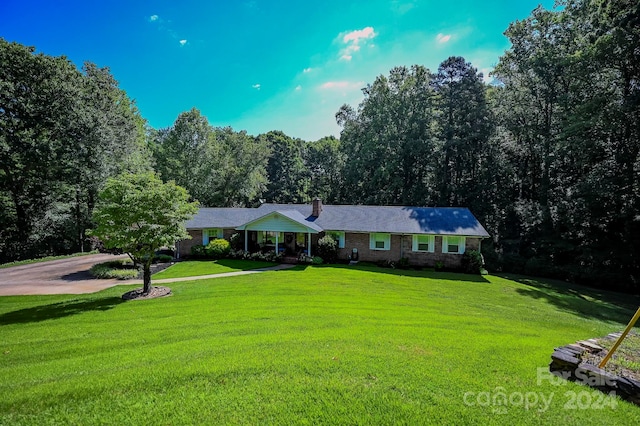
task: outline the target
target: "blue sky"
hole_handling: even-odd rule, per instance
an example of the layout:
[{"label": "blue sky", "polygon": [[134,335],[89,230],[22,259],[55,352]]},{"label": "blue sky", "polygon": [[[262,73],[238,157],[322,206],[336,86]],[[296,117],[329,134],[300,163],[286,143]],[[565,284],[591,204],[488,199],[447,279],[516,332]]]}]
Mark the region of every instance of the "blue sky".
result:
[{"label": "blue sky", "polygon": [[357,105],[362,99],[361,88],[395,66],[421,64],[435,71],[439,63],[452,55],[464,57],[484,73],[490,71],[509,44],[503,33],[511,21],[525,18],[540,3],[549,8],[554,2],[537,0],[483,1],[462,0],[454,2],[409,0],[239,1],[64,1],[0,0],[0,37],[36,47],[38,51],[54,56],[65,55],[79,66],[86,60],[108,67],[153,128],[170,127],[179,113],[196,106],[215,126],[229,126],[255,135],[272,130],[281,130],[290,136],[313,140],[339,132],[334,116],[342,103]]}]

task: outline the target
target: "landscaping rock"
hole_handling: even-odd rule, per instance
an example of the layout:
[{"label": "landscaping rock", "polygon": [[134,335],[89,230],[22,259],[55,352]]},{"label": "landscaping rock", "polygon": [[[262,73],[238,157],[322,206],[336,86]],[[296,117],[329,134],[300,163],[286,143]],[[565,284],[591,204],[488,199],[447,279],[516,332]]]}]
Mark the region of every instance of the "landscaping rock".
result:
[{"label": "landscaping rock", "polygon": [[[549,367],[550,372],[559,377],[586,385],[599,390],[607,394],[612,394],[640,406],[640,382],[628,377],[622,377],[602,369],[595,365],[605,356],[606,350],[600,346],[596,340],[589,339],[554,349]],[[614,340],[619,337],[621,333],[612,333],[602,339]]]}]

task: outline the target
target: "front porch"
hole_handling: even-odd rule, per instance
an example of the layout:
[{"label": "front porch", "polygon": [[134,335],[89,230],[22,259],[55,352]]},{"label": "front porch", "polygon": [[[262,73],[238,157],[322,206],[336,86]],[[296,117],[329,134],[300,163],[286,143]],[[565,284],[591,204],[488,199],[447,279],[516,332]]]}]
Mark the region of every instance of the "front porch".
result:
[{"label": "front porch", "polygon": [[250,231],[244,232],[245,240],[245,251],[252,253],[257,252],[270,252],[274,251],[287,257],[298,257],[301,255],[310,255],[312,238],[310,233],[274,231]]},{"label": "front porch", "polygon": [[312,235],[322,232],[321,228],[309,221],[296,210],[288,211],[275,211],[236,228],[239,231],[244,231],[244,249],[248,252],[266,252],[273,251],[284,256],[298,258],[303,255],[312,257]]}]

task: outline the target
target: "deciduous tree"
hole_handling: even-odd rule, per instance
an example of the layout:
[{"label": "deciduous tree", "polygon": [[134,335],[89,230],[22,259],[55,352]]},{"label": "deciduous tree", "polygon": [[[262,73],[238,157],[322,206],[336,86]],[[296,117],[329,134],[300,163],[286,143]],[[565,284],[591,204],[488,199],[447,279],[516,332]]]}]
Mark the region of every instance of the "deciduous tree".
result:
[{"label": "deciduous tree", "polygon": [[118,248],[129,254],[134,262],[143,266],[144,286],[143,291],[146,295],[151,289],[151,275],[150,268],[155,252],[162,247],[173,246],[177,240],[189,238],[184,224],[197,212],[197,203],[188,201],[189,196],[186,190],[171,181],[164,183],[154,173],[143,173],[141,174],[124,174],[117,177],[108,179],[99,196],[100,203],[92,215],[96,226],[90,233],[100,239],[107,248]]}]

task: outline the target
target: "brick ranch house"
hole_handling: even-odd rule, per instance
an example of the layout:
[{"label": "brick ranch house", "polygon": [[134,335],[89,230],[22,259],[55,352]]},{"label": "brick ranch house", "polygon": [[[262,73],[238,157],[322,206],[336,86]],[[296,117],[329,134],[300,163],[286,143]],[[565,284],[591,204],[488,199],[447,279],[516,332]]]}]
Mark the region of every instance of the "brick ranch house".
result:
[{"label": "brick ranch house", "polygon": [[482,239],[489,237],[488,233],[467,208],[413,207],[347,205],[323,205],[320,199],[316,199],[310,204],[275,204],[265,203],[257,208],[203,208],[185,225],[192,239],[179,241],[176,245],[176,257],[189,255],[193,246],[206,244],[215,237],[228,239],[237,232],[241,235],[245,251],[274,250],[289,256],[296,256],[302,253],[312,256],[318,240],[328,234],[334,236],[338,242],[338,257],[345,260],[354,257],[361,261],[396,261],[404,257],[413,265],[434,266],[436,262],[441,262],[447,267],[458,267],[465,250],[479,250]]}]

